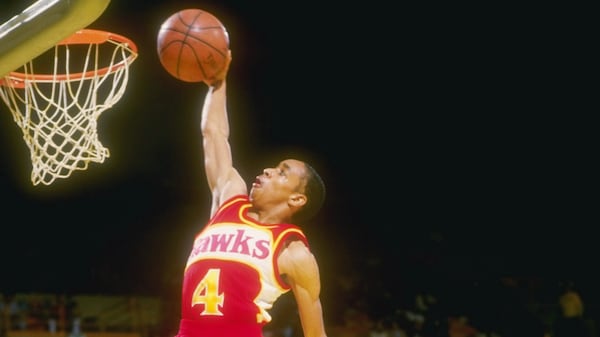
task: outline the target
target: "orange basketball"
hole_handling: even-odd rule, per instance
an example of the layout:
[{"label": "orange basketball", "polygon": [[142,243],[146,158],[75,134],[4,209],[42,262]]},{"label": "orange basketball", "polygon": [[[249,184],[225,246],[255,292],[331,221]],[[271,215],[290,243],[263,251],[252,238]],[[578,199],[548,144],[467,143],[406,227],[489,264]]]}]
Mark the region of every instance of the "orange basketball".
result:
[{"label": "orange basketball", "polygon": [[157,50],[160,61],[169,74],[182,81],[189,82],[201,82],[212,77],[223,69],[226,63],[229,47],[229,37],[226,29],[219,19],[210,13],[200,9],[184,9],[173,14],[161,25],[157,40]]}]

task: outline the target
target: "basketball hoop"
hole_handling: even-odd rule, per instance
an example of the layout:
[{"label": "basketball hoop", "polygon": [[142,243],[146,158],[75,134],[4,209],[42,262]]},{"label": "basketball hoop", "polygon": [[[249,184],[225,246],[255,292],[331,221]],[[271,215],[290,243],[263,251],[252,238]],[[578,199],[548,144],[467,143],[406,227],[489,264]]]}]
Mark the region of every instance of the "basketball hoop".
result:
[{"label": "basketball hoop", "polygon": [[129,39],[123,36],[100,30],[82,29],[60,42],[46,53],[28,62],[20,68],[0,79],[0,96],[12,112],[15,121],[23,132],[23,137],[30,150],[33,167],[31,177],[33,185],[41,184],[50,185],[56,178],[68,178],[74,170],[86,170],[90,162],[102,163],[109,155],[109,150],[102,145],[98,138],[97,121],[101,113],[115,104],[123,96],[129,77],[129,67],[138,55],[136,45]]}]

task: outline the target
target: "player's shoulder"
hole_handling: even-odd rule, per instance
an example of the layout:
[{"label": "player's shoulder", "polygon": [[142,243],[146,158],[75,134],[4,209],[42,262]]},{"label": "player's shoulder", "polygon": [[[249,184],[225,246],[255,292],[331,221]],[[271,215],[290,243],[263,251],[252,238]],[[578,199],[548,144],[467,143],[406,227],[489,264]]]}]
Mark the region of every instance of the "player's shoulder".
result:
[{"label": "player's shoulder", "polygon": [[319,270],[315,257],[308,248],[302,241],[294,241],[289,243],[279,256],[278,261],[278,266],[281,273],[286,275],[289,280],[298,285],[311,290],[314,294],[318,294]]},{"label": "player's shoulder", "polygon": [[231,196],[230,196],[223,200],[219,205],[219,209],[229,208],[230,207],[234,206],[239,207],[243,205],[251,204],[248,195],[242,194],[236,194]]},{"label": "player's shoulder", "polygon": [[296,265],[301,265],[305,263],[309,263],[310,265],[314,261],[314,257],[308,246],[304,241],[300,240],[292,240],[287,244],[285,248],[283,248],[282,253],[285,253],[289,259],[294,261]]}]

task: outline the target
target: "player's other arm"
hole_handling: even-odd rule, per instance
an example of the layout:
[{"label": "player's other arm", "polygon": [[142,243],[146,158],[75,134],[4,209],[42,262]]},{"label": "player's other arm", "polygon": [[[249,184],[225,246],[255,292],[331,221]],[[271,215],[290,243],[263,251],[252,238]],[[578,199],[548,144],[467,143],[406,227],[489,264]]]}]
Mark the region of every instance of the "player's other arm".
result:
[{"label": "player's other arm", "polygon": [[322,307],[320,299],[320,280],[319,269],[315,257],[301,241],[294,241],[287,246],[281,253],[278,258],[278,264],[280,273],[285,275],[285,278],[290,286],[295,297],[304,334],[305,337],[326,337],[323,316]]},{"label": "player's other arm", "polygon": [[238,172],[233,166],[232,155],[229,140],[229,133],[230,131],[227,113],[226,98],[226,83],[224,74],[222,80],[209,85],[209,89],[205,98],[202,110],[201,128],[203,143],[205,171],[209,188],[212,195],[211,217],[215,213],[219,206],[227,199],[237,194],[247,194],[247,187],[245,182]]}]

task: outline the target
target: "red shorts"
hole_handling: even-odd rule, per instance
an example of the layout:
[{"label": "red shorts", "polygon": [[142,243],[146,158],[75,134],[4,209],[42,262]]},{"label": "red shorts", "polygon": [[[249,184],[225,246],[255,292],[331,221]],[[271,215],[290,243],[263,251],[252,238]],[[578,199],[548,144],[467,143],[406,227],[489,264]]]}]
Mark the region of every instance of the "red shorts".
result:
[{"label": "red shorts", "polygon": [[174,337],[263,337],[262,333],[263,325],[255,323],[233,322],[203,322],[181,319],[178,334]]}]

